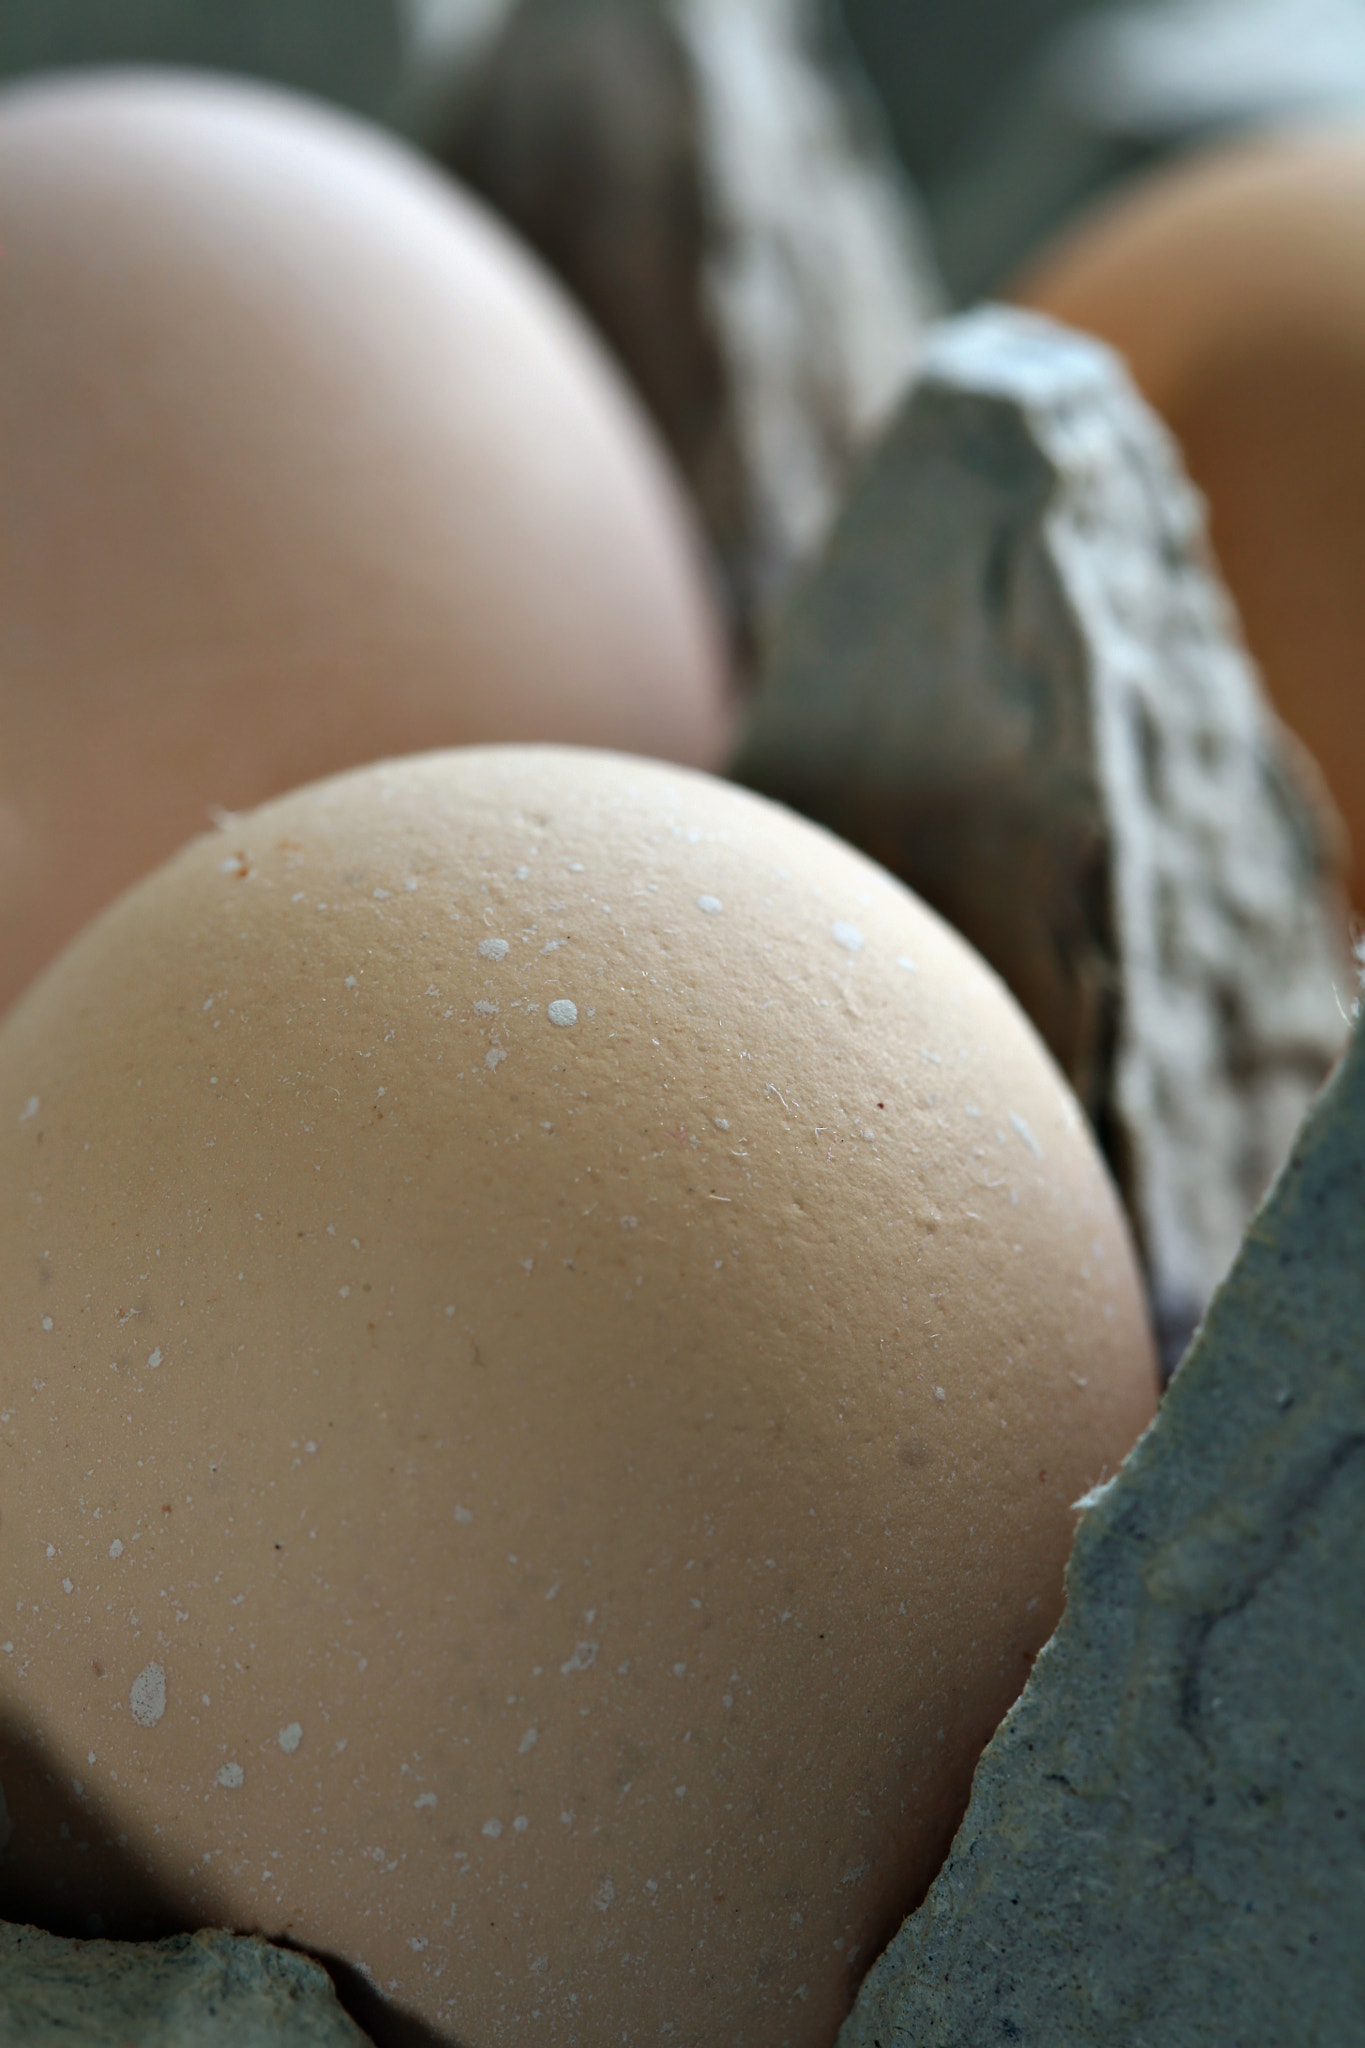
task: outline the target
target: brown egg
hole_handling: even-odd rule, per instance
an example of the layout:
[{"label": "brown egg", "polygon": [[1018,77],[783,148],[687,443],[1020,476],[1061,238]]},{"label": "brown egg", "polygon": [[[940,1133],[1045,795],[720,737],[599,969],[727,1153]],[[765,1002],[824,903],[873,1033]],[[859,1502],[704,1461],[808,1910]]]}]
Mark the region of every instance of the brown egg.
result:
[{"label": "brown egg", "polygon": [[1154,1368],[1139,1281],[1118,1203],[1072,1097],[1005,989],[958,937],[887,874],[804,820],[711,778],[603,753],[511,748],[437,754],[348,774],[276,802],[191,846],[87,929],[0,1029],[0,1313],[5,1321],[3,1679],[10,1710],[8,1892],[33,1914],[258,1928],[343,1960],[461,2048],[676,2039],[692,2048],[828,2048],[868,1962],[923,1890],[962,1810],[974,1761],[1057,1619],[1077,1496],[1115,1468],[1155,1408]]},{"label": "brown egg", "polygon": [[1143,180],[1101,206],[1038,261],[1015,290],[1021,301],[1106,339],[1125,354],[1142,391],[1179,437],[1191,474],[1209,499],[1212,541],[1276,709],[1317,758],[1355,843],[1354,901],[1365,910],[1365,295],[1365,135],[1329,134],[1263,141],[1198,156]]},{"label": "brown egg", "polygon": [[379,132],[277,91],[180,75],[110,74],[25,88],[0,100],[0,421],[0,1010],[93,912],[208,822],[210,807],[242,808],[318,775],[383,755],[454,743],[538,739],[607,745],[713,767],[724,755],[730,720],[718,627],[688,513],[652,431],[600,348],[547,276],[480,207]]}]

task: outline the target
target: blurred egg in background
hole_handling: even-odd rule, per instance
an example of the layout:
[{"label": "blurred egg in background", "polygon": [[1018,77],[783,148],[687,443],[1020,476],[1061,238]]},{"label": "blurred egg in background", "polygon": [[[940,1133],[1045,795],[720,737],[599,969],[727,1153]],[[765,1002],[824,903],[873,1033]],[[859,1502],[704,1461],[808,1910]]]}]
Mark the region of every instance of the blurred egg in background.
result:
[{"label": "blurred egg in background", "polygon": [[530,737],[602,744],[714,767],[730,726],[723,639],[692,518],[644,412],[560,290],[483,209],[381,132],[273,88],[184,74],[107,72],[20,86],[0,106],[0,232],[4,263],[0,750],[6,855],[0,882],[0,1007],[111,896],[205,824],[210,805],[232,810],[333,768],[439,744]]},{"label": "blurred egg in background", "polygon": [[1274,706],[1317,760],[1353,841],[1352,891],[1357,908],[1365,908],[1365,193],[1365,130],[1270,139],[1216,150],[1153,173],[1105,203],[1034,262],[1016,287],[1023,302],[1106,339],[1126,356],[1141,391],[1176,434],[1192,476],[1208,500],[1212,543]]}]

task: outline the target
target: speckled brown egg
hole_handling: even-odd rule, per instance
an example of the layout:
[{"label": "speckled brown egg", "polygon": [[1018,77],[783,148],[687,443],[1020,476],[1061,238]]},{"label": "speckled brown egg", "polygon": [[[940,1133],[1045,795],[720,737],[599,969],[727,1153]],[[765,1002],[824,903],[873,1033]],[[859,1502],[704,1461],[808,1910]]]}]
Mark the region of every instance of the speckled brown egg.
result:
[{"label": "speckled brown egg", "polygon": [[1016,290],[1025,303],[1103,337],[1125,354],[1142,391],[1175,432],[1192,474],[1209,501],[1212,540],[1276,709],[1314,754],[1354,841],[1354,902],[1365,911],[1365,441],[1365,137],[1359,131],[1279,137],[1206,152],[1149,176],[1100,206],[1034,263]]},{"label": "speckled brown egg", "polygon": [[497,740],[605,744],[712,768],[723,758],[730,720],[721,638],[689,514],[651,428],[596,342],[537,263],[481,208],[395,143],[349,118],[262,87],[176,75],[110,73],[29,86],[0,97],[0,1010],[93,912],[208,823],[211,807],[240,808],[337,768],[431,746]]},{"label": "speckled brown egg", "polygon": [[436,754],[344,775],[270,804],[191,846],[87,929],[0,1029],[0,1312],[3,1316],[5,1794],[13,1826],[0,1905],[113,1931],[206,1921],[283,1936],[339,1960],[460,2048],[674,2040],[700,2048],[828,2048],[867,1964],[926,1886],[962,1810],[974,1761],[1057,1619],[1077,1497],[1115,1468],[1153,1412],[1156,1382],[1140,1287],[1119,1206],[1074,1101],[1012,999],[967,946],[886,873],[812,825],[708,776],[586,750],[505,748]]}]

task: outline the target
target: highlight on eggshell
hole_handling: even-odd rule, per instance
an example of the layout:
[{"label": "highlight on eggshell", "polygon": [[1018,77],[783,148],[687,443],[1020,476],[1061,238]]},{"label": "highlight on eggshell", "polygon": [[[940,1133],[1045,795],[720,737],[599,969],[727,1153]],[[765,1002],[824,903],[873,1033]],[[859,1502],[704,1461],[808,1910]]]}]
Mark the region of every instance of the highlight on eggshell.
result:
[{"label": "highlight on eggshell", "polygon": [[1014,1000],[966,944],[888,874],[805,820],[705,775],[593,750],[509,746],[428,754],[323,780],[203,836],[91,923],[0,1026],[0,1311],[4,1319],[6,1797],[13,1828],[0,1911],[101,1917],[106,1934],[209,1923],[284,1937],[362,1973],[394,2007],[464,2048],[663,2038],[708,2048],[829,2048],[866,1967],[931,1879],[964,1807],[974,1762],[1057,1620],[1078,1499],[1115,1469],[1154,1411],[1157,1384],[1141,1283],[1119,1205],[1078,1107]]},{"label": "highlight on eggshell", "polygon": [[207,823],[210,807],[240,809],[316,776],[382,756],[463,742],[544,740],[606,745],[712,768],[724,757],[731,721],[723,638],[692,518],[652,428],[598,343],[547,274],[479,204],[379,131],[279,90],[193,75],[111,72],[35,83],[0,94],[0,263],[6,286],[0,362],[0,1011],[88,917]]},{"label": "highlight on eggshell", "polygon": [[1365,135],[1354,131],[1285,135],[1213,149],[1149,175],[1099,205],[1034,261],[1011,293],[1030,306],[1102,337],[1125,354],[1140,389],[1170,426],[1209,505],[1212,542],[1276,710],[1315,758],[1354,842],[1352,894],[1365,912],[1365,695],[1360,655],[1365,642]]}]

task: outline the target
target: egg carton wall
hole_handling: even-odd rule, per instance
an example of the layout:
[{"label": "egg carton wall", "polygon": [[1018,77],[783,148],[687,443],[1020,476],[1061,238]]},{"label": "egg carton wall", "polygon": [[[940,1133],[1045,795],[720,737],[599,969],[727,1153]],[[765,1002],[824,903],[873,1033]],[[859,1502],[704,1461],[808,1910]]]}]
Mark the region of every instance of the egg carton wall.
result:
[{"label": "egg carton wall", "polygon": [[367,2038],[342,2009],[328,1973],[311,1959],[256,1938],[206,1930],[146,1944],[61,1938],[35,1929],[0,1923],[0,2042],[26,2048],[107,2048],[111,2042],[136,2042],[138,2048],[362,2048]]},{"label": "egg carton wall", "polygon": [[563,279],[610,342],[654,416],[694,493],[715,551],[741,647],[752,652],[792,580],[833,520],[857,455],[898,398],[943,293],[916,198],[895,156],[882,116],[828,0],[647,0],[455,0],[432,10],[433,32],[411,68],[405,124],[434,154],[504,215]]},{"label": "egg carton wall", "polygon": [[914,388],[857,481],[821,558],[788,609],[732,772],[867,849],[948,917],[991,961],[1024,1005],[1084,1102],[1124,1193],[1143,1248],[1168,1369],[1177,1361],[1345,1035],[1349,963],[1337,833],[1315,772],[1270,713],[1206,546],[1201,503],[1185,479],[1174,443],[1107,348],[1034,316],[992,307],[936,328]]},{"label": "egg carton wall", "polygon": [[1055,2048],[1204,2048],[1212,2041],[1256,2048],[1365,2039],[1365,1856],[1365,1513],[1365,1270],[1359,1253],[1365,1206],[1365,1024],[1359,1024],[1339,1074],[1311,1115],[1155,1422],[1116,1480],[1087,1502],[1068,1570],[1068,1611],[1025,1692],[978,1765],[971,1807],[931,1894],[871,1971],[838,2048],[948,2048],[1000,2039]]}]

